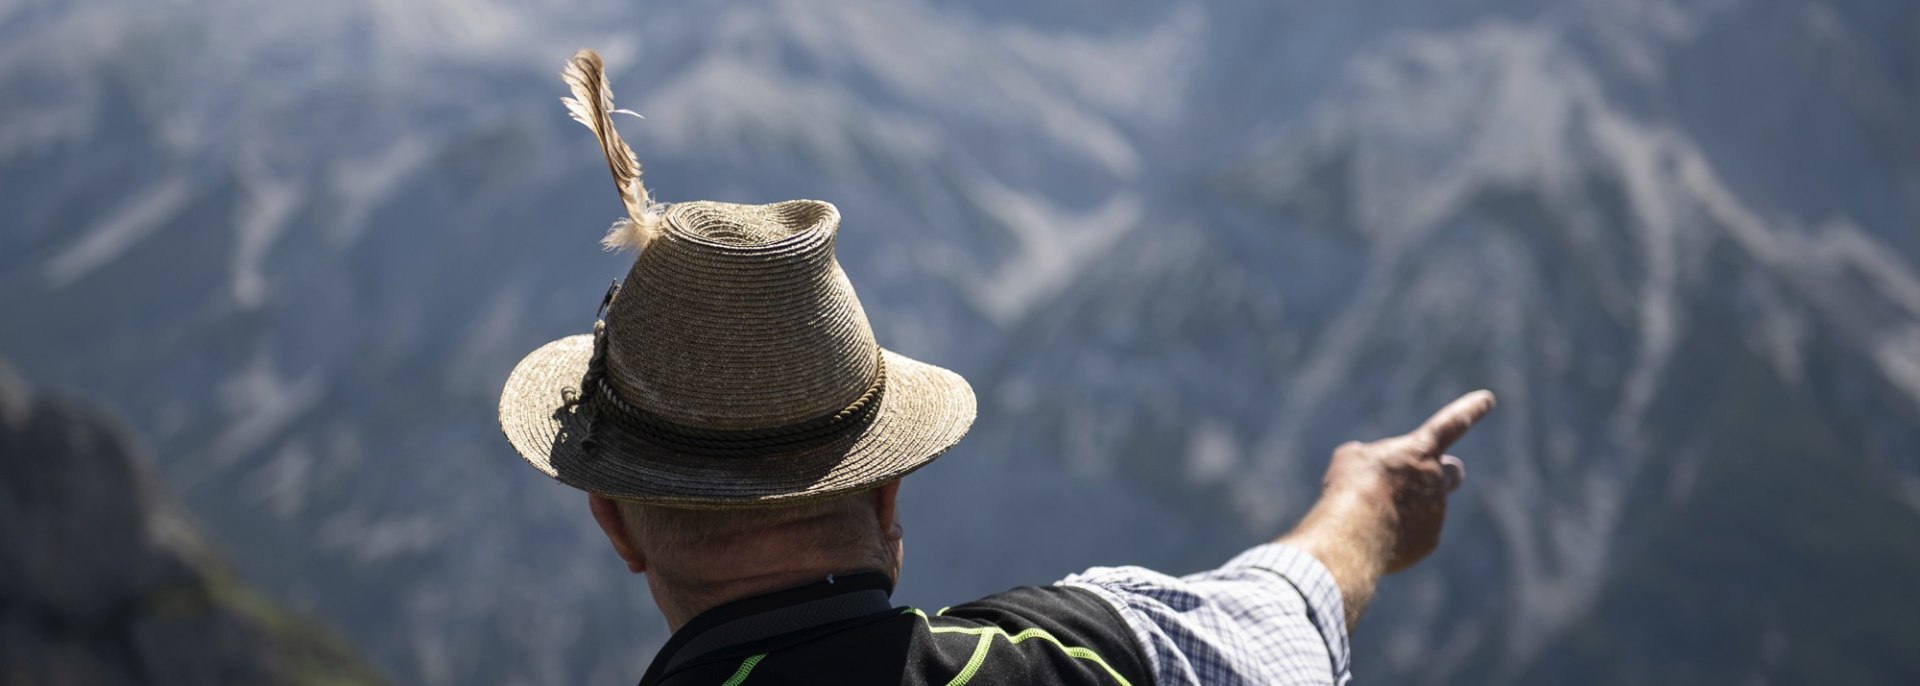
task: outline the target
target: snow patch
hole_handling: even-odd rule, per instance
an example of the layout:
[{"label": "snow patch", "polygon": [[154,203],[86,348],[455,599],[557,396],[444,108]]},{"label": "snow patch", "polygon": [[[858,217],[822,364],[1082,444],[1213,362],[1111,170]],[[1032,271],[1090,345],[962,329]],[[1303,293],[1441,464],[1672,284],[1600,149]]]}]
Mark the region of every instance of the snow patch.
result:
[{"label": "snow patch", "polygon": [[263,264],[272,245],[286,229],[290,218],[302,201],[301,184],[273,179],[262,170],[244,176],[245,198],[236,209],[235,224],[235,243],[232,260],[232,291],[237,306],[244,311],[259,309],[266,301],[268,281],[263,272]]},{"label": "snow patch", "polygon": [[174,462],[171,481],[183,492],[189,491],[205,479],[232,466],[242,458],[265,448],[320,403],[328,387],[324,375],[316,370],[294,381],[284,378],[268,355],[259,354],[241,371],[222,385],[221,394],[228,421],[203,450],[189,452]]},{"label": "snow patch", "polygon": [[964,192],[982,210],[1012,232],[1021,250],[978,279],[966,285],[980,310],[996,323],[1009,324],[1072,281],[1111,245],[1136,226],[1144,217],[1144,201],[1131,193],[1117,193],[1095,208],[1077,211],[1060,206],[1042,194],[1011,188],[984,174],[966,176]]},{"label": "snow patch", "polygon": [[445,527],[425,515],[378,517],[358,510],[349,510],[335,515],[318,527],[315,543],[323,549],[344,554],[362,565],[378,564],[406,554],[429,551],[449,536]]},{"label": "snow patch", "polygon": [[114,213],[83,231],[82,237],[48,262],[43,272],[44,280],[51,289],[63,288],[121,256],[142,240],[151,235],[179,212],[191,198],[192,187],[185,174],[168,174],[155,185],[123,203]]},{"label": "snow patch", "polygon": [[1188,443],[1183,460],[1189,479],[1195,483],[1206,484],[1215,483],[1235,473],[1242,460],[1242,454],[1231,428],[1215,419],[1205,419],[1189,434]]},{"label": "snow patch", "polygon": [[1920,323],[1908,327],[1904,330],[1887,335],[1872,346],[1873,358],[1891,383],[1914,401],[1916,412],[1920,412]]},{"label": "snow patch", "polygon": [[1904,502],[1917,512],[1920,512],[1920,476],[1901,474],[1896,476],[1896,481],[1894,485],[1898,494]]},{"label": "snow patch", "polygon": [[370,213],[387,202],[406,180],[420,171],[431,158],[431,147],[420,139],[408,137],[373,155],[346,159],[336,163],[327,178],[338,208],[338,214],[327,233],[329,240],[336,246],[354,243],[369,226]]}]

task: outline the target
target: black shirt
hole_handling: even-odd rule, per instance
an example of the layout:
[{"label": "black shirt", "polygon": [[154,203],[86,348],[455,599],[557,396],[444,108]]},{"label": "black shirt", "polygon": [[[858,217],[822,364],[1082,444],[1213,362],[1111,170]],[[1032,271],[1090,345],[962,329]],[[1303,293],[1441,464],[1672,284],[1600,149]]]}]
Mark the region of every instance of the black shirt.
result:
[{"label": "black shirt", "polygon": [[1122,618],[1103,599],[1085,591],[1068,587],[1022,587],[933,613],[890,605],[891,581],[882,573],[862,573],[729,603],[700,614],[671,637],[640,682],[642,686],[658,684],[807,684],[1128,684],[1146,686],[1151,683],[1144,654]]}]

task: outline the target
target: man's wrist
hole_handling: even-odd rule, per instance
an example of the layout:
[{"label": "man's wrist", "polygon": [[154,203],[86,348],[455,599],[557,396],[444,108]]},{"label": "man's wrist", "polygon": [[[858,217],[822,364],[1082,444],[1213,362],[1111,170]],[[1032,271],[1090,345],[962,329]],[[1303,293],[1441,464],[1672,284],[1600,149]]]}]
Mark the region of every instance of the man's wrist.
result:
[{"label": "man's wrist", "polygon": [[1331,490],[1327,491],[1296,527],[1296,532],[1305,537],[1319,540],[1321,545],[1342,549],[1346,553],[1365,559],[1369,567],[1384,570],[1390,562],[1395,545],[1396,522],[1390,494],[1373,493],[1359,488]]},{"label": "man's wrist", "polygon": [[1358,489],[1330,489],[1294,530],[1276,541],[1299,549],[1315,557],[1326,567],[1340,589],[1349,625],[1355,622],[1370,600],[1376,585],[1388,566],[1394,547],[1393,509],[1381,506],[1379,499]]}]

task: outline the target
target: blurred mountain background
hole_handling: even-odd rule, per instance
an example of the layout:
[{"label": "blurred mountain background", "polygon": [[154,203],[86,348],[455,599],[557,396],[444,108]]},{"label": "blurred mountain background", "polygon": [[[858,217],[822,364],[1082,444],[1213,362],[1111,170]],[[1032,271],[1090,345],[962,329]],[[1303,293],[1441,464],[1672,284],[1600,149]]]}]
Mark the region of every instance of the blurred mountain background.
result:
[{"label": "blurred mountain background", "polygon": [[589,519],[583,497],[528,470],[499,436],[493,407],[511,364],[542,342],[588,329],[600,295],[626,264],[595,241],[620,210],[589,132],[565,118],[557,69],[580,46],[603,51],[621,104],[647,116],[620,123],[663,200],[831,200],[844,214],[839,254],[885,345],[966,374],[983,402],[972,437],[904,487],[911,551],[897,601],[934,607],[1104,563],[1193,572],[1281,532],[1310,502],[1333,445],[1402,432],[1461,391],[1492,387],[1502,407],[1456,450],[1470,465],[1440,552],[1390,581],[1354,637],[1357,674],[1374,683],[1917,683],[1920,669],[1920,439],[1920,4],[1899,0],[1360,0],[1342,3],[881,2],[560,3],[543,0],[345,0],[323,3],[0,0],[0,353],[36,385],[96,397],[153,443],[159,479],[247,579],[284,607],[325,620],[398,683],[540,684],[635,681],[667,632]]}]

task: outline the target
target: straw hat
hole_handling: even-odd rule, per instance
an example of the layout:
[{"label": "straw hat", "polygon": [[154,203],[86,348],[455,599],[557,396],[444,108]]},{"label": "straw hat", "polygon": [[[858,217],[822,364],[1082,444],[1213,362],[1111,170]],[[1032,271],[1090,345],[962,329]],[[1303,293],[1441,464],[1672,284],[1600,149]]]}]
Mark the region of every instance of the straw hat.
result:
[{"label": "straw hat", "polygon": [[855,293],[833,255],[840,214],[825,201],[798,200],[768,205],[686,202],[669,206],[623,282],[610,291],[594,333],[565,337],[537,349],[515,366],[498,404],[502,431],[533,467],[569,486],[622,500],[690,508],[743,508],[785,505],[869,488],[924,466],[962,439],[976,415],[973,391],[960,375],[880,348]]}]

